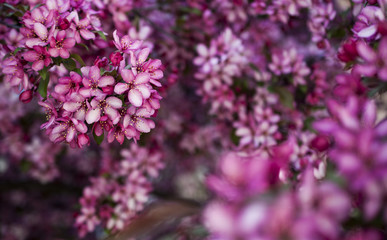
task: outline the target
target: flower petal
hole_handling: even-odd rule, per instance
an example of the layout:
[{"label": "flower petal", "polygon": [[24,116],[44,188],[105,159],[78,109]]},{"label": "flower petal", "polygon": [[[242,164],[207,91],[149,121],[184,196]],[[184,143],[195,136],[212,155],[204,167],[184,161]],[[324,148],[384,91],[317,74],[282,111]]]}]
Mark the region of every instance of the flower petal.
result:
[{"label": "flower petal", "polygon": [[122,94],[128,90],[129,89],[129,85],[125,83],[117,83],[115,87],[114,88],[114,92],[118,94]]},{"label": "flower petal", "polygon": [[150,51],[150,49],[149,48],[145,48],[141,50],[138,56],[138,61],[140,64],[144,62],[145,62],[149,55]]},{"label": "flower petal", "polygon": [[111,85],[113,85],[115,82],[113,77],[111,76],[104,76],[100,78],[98,84],[99,87],[105,87]]},{"label": "flower petal", "polygon": [[90,66],[89,76],[92,80],[96,81],[100,79],[101,75],[100,77],[100,69],[96,66],[92,66],[91,68]]},{"label": "flower petal", "polygon": [[136,77],[135,82],[134,80],[135,84],[141,84],[148,83],[150,78],[149,73],[145,72],[141,73],[139,73]]},{"label": "flower petal", "polygon": [[82,29],[80,31],[81,36],[86,40],[95,39],[95,34],[88,30]]},{"label": "flower petal", "polygon": [[114,108],[120,108],[122,107],[122,103],[121,99],[120,99],[116,97],[109,97],[106,99],[106,103],[113,107]]},{"label": "flower petal", "polygon": [[42,70],[44,66],[44,62],[43,60],[39,60],[35,62],[32,64],[32,69],[36,71]]},{"label": "flower petal", "polygon": [[[81,103],[75,102],[65,102],[63,106],[64,110],[71,112],[75,112],[76,111],[81,107]],[[58,84],[57,86],[59,86]],[[56,91],[56,88],[55,89]]]},{"label": "flower petal", "polygon": [[25,60],[31,62],[33,62],[39,59],[40,55],[41,54],[39,54],[35,51],[29,51],[22,54],[22,55]]},{"label": "flower petal", "polygon": [[121,75],[124,81],[128,83],[132,83],[135,77],[132,71],[127,69],[122,69],[121,71]]},{"label": "flower petal", "polygon": [[48,32],[46,27],[43,24],[39,23],[35,23],[34,26],[34,32],[38,35],[41,40],[46,40],[48,36]]},{"label": "flower petal", "polygon": [[129,91],[128,96],[129,100],[132,105],[136,107],[140,107],[142,105],[143,99],[141,92],[136,89],[133,89]]},{"label": "flower petal", "polygon": [[146,133],[150,132],[150,128],[148,124],[145,120],[146,119],[138,118],[135,124],[135,127],[138,131]]},{"label": "flower petal", "polygon": [[96,107],[98,108],[93,109],[89,109],[87,113],[86,114],[86,122],[89,124],[96,122],[100,119],[100,115],[101,111],[100,108]]},{"label": "flower petal", "polygon": [[63,47],[67,49],[72,49],[70,48],[74,47],[75,43],[75,39],[73,38],[68,38],[64,40],[63,43]]}]

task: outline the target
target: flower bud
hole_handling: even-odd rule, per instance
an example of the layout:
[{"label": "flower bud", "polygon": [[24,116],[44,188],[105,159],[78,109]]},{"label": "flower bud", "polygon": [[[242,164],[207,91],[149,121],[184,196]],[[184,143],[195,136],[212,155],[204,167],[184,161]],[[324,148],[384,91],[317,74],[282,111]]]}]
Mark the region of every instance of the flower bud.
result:
[{"label": "flower bud", "polygon": [[70,26],[70,22],[65,18],[60,18],[58,22],[59,23],[59,27],[61,30],[65,30],[69,28]]},{"label": "flower bud", "polygon": [[84,145],[90,145],[90,141],[88,135],[84,134],[79,134],[78,137],[78,145],[81,149]]},{"label": "flower bud", "polygon": [[98,68],[103,68],[107,66],[108,64],[108,59],[105,57],[104,57],[101,59],[100,60],[99,56],[95,59],[94,64],[94,65],[100,67]]},{"label": "flower bud", "polygon": [[327,150],[329,148],[330,144],[330,142],[327,136],[322,135],[318,135],[311,141],[310,146],[312,148],[316,150],[321,152]]},{"label": "flower bud", "polygon": [[112,63],[113,66],[119,66],[120,63],[123,59],[123,55],[122,57],[121,53],[117,52],[114,52],[110,54],[109,58]]},{"label": "flower bud", "polygon": [[19,96],[19,100],[24,103],[28,103],[32,100],[33,96],[33,94],[32,90],[25,90],[27,91],[23,91]]}]

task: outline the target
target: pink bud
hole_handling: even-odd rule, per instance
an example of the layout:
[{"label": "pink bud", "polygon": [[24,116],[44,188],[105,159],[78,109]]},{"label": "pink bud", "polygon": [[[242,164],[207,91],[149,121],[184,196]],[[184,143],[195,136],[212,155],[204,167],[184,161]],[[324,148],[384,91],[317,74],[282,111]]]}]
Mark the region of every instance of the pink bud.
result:
[{"label": "pink bud", "polygon": [[59,27],[61,30],[65,30],[69,28],[70,26],[70,22],[65,18],[60,18],[58,22],[59,22]]},{"label": "pink bud", "polygon": [[94,62],[94,65],[99,67],[100,68],[106,67],[108,64],[108,59],[105,57],[104,56],[101,60],[99,57],[99,55]]},{"label": "pink bud", "polygon": [[318,135],[320,136],[317,136],[311,141],[310,146],[311,148],[316,149],[316,150],[321,152],[327,150],[329,148],[330,144],[330,142],[327,136],[322,135]]},{"label": "pink bud", "polygon": [[117,52],[114,52],[110,54],[109,58],[112,63],[113,66],[119,66],[120,63],[123,59],[123,55],[122,57],[121,53]]},{"label": "pink bud", "polygon": [[387,22],[379,22],[378,25],[377,30],[381,35],[386,36],[387,34]]},{"label": "pink bud", "polygon": [[24,103],[28,103],[32,100],[33,96],[33,94],[32,90],[27,90],[23,92],[19,95],[19,100]]},{"label": "pink bud", "polygon": [[103,93],[110,95],[112,95],[114,92],[114,87],[112,86],[107,86],[102,88]]},{"label": "pink bud", "polygon": [[79,134],[78,137],[78,145],[81,149],[84,145],[90,145],[90,141],[88,135],[84,134]]}]

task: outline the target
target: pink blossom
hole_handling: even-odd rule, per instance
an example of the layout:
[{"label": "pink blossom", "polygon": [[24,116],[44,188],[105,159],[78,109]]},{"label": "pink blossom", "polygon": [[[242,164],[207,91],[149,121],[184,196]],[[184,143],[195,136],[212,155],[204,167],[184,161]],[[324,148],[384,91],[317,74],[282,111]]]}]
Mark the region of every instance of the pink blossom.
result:
[{"label": "pink blossom", "polygon": [[113,85],[115,82],[113,77],[111,76],[102,76],[101,78],[100,70],[97,66],[93,66],[91,67],[82,67],[81,70],[83,77],[82,84],[83,82],[84,87],[80,89],[80,94],[84,96],[85,97],[90,97],[95,96],[99,98],[104,98],[105,94],[102,92],[100,88],[102,88]]},{"label": "pink blossom", "polygon": [[118,94],[122,94],[128,91],[128,98],[130,102],[133,106],[140,107],[143,103],[144,99],[149,98],[151,94],[150,91],[150,87],[148,83],[150,78],[148,73],[140,73],[135,76],[131,70],[124,69],[120,71],[123,79],[126,83],[117,83],[114,88],[114,92]]},{"label": "pink blossom", "polygon": [[387,81],[387,64],[386,60],[387,56],[387,39],[385,36],[380,42],[378,47],[378,51],[376,52],[369,46],[364,42],[358,42],[357,47],[357,51],[359,55],[363,60],[365,62],[358,64],[356,64],[353,69],[353,72],[363,75],[371,77],[375,75],[383,81]]},{"label": "pink blossom", "polygon": [[45,46],[49,44],[49,40],[51,43],[51,39],[54,33],[55,28],[54,27],[49,31],[48,31],[46,26],[38,22],[39,23],[34,23],[33,28],[36,35],[36,37],[34,38],[30,38],[26,40],[26,46],[32,48],[37,45],[40,46]]},{"label": "pink blossom", "polygon": [[70,95],[74,92],[78,92],[78,91],[80,87],[80,83],[82,82],[82,78],[78,73],[74,72],[70,72],[70,77],[63,77],[59,79],[58,78],[58,83],[55,87],[55,92],[62,95]]},{"label": "pink blossom", "polygon": [[97,100],[95,97],[90,103],[91,108],[88,109],[85,120],[89,124],[96,122],[101,118],[101,114],[104,115],[106,114],[113,123],[113,124],[117,124],[120,119],[120,115],[118,111],[116,110],[122,107],[122,101],[118,98],[112,96],[110,97],[105,98],[107,99]]},{"label": "pink blossom", "polygon": [[52,62],[51,56],[50,55],[47,51],[45,47],[38,46],[34,46],[33,49],[35,50],[28,51],[24,53],[22,55],[26,61],[33,62],[32,67],[33,70],[38,71],[43,69],[43,67],[48,67]]},{"label": "pink blossom", "polygon": [[134,50],[136,50],[141,46],[142,42],[143,41],[137,40],[133,40],[127,35],[124,36],[120,39],[117,34],[117,30],[116,29],[113,33],[114,42],[113,40],[113,42],[117,49],[122,52],[125,53],[129,53]]},{"label": "pink blossom", "polygon": [[72,12],[71,12],[67,18],[67,20],[71,22],[72,21],[75,23],[71,25],[71,28],[73,32],[74,37],[77,43],[81,43],[81,36],[86,40],[95,39],[95,34],[89,30],[91,28],[90,21],[88,18],[83,18],[85,19],[79,20],[78,12],[74,11]]},{"label": "pink blossom", "polygon": [[75,140],[79,132],[80,133],[86,133],[88,129],[85,123],[81,122],[74,118],[59,118],[56,120],[60,123],[54,127],[50,133],[50,140],[54,142],[61,142],[65,140],[69,143]]},{"label": "pink blossom", "polygon": [[53,35],[50,39],[50,45],[49,52],[52,57],[57,57],[59,56],[63,58],[69,58],[70,56],[69,50],[75,45],[75,39],[70,37],[66,37],[66,32],[63,30],[56,32],[55,38]]}]

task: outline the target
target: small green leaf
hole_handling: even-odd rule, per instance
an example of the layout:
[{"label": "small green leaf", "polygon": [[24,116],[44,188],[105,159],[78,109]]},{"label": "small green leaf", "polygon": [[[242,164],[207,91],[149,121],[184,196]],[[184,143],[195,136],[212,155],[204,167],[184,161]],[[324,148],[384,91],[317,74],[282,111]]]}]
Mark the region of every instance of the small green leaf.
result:
[{"label": "small green leaf", "polygon": [[293,95],[287,88],[279,86],[273,85],[275,86],[271,86],[270,90],[275,93],[278,94],[280,102],[285,106],[291,109],[293,109],[294,97]]},{"label": "small green leaf", "polygon": [[13,53],[13,54],[17,54],[19,51],[23,49],[24,48],[19,47],[15,49]]},{"label": "small green leaf", "polygon": [[33,164],[29,161],[25,159],[22,159],[21,163],[20,161],[20,168],[22,172],[27,172],[31,169],[32,165]]},{"label": "small green leaf", "polygon": [[41,3],[36,5],[31,9],[31,11],[44,5],[46,4]]},{"label": "small green leaf", "polygon": [[63,59],[63,64],[67,70],[72,71],[78,67],[76,67],[76,63],[73,59],[67,58],[69,59]]},{"label": "small green leaf", "polygon": [[3,5],[15,11],[20,11],[18,9],[11,5],[7,3],[4,3]]},{"label": "small green leaf", "polygon": [[70,57],[74,59],[81,64],[82,67],[87,65],[85,63],[83,60],[80,55],[73,53],[75,54],[71,54]]},{"label": "small green leaf", "polygon": [[62,58],[58,57],[53,57],[52,59],[54,63],[54,64],[59,66],[62,62]]},{"label": "small green leaf", "polygon": [[97,33],[103,40],[107,41],[106,37],[102,31],[95,31],[95,33]]},{"label": "small green leaf", "polygon": [[88,51],[89,51],[89,50],[88,46],[82,43],[77,44],[83,47]]},{"label": "small green leaf", "polygon": [[39,83],[38,90],[39,94],[44,98],[48,97],[47,96],[47,89],[49,81],[49,75],[48,68],[46,67],[39,71],[39,75],[41,76],[41,79]]},{"label": "small green leaf", "polygon": [[254,70],[258,72],[260,72],[259,68],[254,64],[253,63],[249,63],[249,66]]},{"label": "small green leaf", "polygon": [[104,139],[104,132],[101,136],[97,136],[93,130],[93,135],[94,139],[99,146],[103,141]]}]

